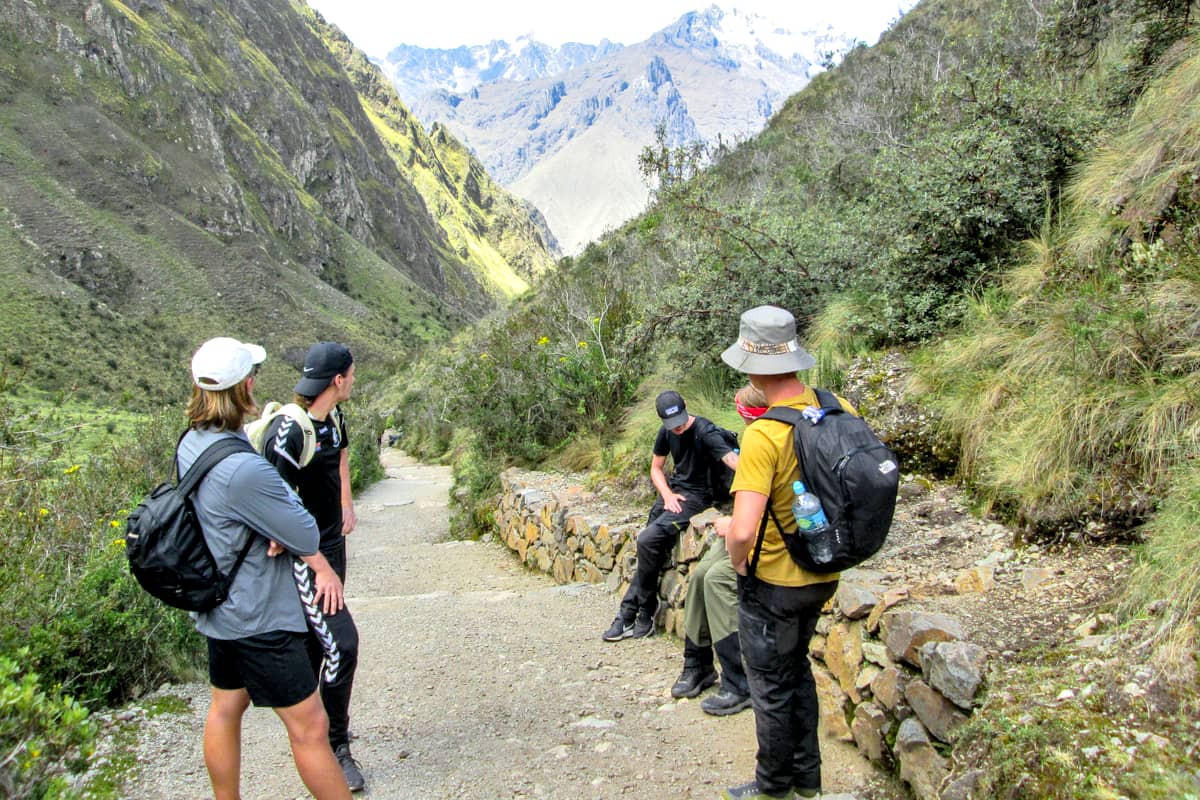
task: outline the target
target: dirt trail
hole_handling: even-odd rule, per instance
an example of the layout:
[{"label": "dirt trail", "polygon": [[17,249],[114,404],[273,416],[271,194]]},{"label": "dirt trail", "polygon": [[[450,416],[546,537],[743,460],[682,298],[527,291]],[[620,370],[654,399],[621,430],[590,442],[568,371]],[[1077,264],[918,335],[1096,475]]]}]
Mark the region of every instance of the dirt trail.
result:
[{"label": "dirt trail", "polygon": [[[393,450],[382,455],[387,477],[357,499],[359,527],[349,540],[347,595],[363,640],[350,722],[357,738],[352,747],[369,781],[364,797],[402,800],[406,798],[716,798],[722,788],[751,778],[755,751],[752,712],[719,719],[703,714],[697,701],[672,701],[668,690],[681,666],[681,645],[667,636],[608,645],[599,636],[613,616],[618,599],[593,585],[556,586],[549,577],[527,571],[499,544],[447,541],[449,469],[421,464]],[[162,715],[144,722],[139,751],[139,774],[124,796],[143,800],[211,797],[201,751],[201,733],[208,700],[205,685],[170,686],[168,693],[190,699],[191,713]],[[284,730],[272,712],[254,709],[247,713],[243,739],[243,796],[248,800],[308,797],[291,763]],[[858,792],[881,777],[850,745],[824,739],[825,795]]]}]

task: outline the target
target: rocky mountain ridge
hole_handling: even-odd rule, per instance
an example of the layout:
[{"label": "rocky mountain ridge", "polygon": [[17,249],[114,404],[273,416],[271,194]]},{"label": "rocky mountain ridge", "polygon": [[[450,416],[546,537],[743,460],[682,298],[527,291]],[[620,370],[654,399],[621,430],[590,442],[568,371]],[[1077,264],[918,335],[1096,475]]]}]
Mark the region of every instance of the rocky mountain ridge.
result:
[{"label": "rocky mountain ridge", "polygon": [[441,123],[470,146],[495,178],[542,210],[566,253],[575,253],[596,236],[643,209],[650,192],[638,171],[637,158],[661,124],[671,145],[718,138],[731,142],[759,131],[786,98],[803,87],[814,73],[835,62],[857,42],[827,25],[799,33],[788,32],[760,17],[714,7],[689,13],[641,43],[626,46],[604,41],[597,45],[569,44],[557,49],[529,39],[445,50],[398,46],[384,59],[387,71],[415,113],[425,124]]},{"label": "rocky mountain ridge", "polygon": [[164,365],[178,365],[197,340],[218,332],[239,334],[286,356],[320,335],[386,354],[452,330],[526,287],[529,277],[552,266],[552,258],[528,208],[494,185],[461,145],[444,134],[431,137],[411,119],[386,79],[309,8],[282,0],[106,4],[81,1],[51,4],[19,3],[0,6],[0,221],[6,291],[0,350],[41,389],[87,386],[101,394],[119,391],[116,374],[137,375],[150,399],[173,397]]}]

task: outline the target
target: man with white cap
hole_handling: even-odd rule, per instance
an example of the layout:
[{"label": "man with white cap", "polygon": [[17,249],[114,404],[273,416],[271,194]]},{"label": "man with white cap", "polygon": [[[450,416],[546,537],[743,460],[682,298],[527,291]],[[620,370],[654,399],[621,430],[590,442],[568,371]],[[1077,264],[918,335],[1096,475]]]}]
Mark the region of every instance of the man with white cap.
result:
[{"label": "man with white cap", "polygon": [[[648,516],[647,524],[637,536],[637,565],[634,576],[620,606],[618,615],[602,637],[606,641],[612,642],[648,636],[654,632],[658,601],[659,577],[681,532],[691,518],[712,504],[712,492],[709,476],[711,463],[719,460],[736,470],[738,457],[710,420],[689,414],[683,397],[677,391],[664,391],[656,399],[656,411],[662,423],[654,444],[650,472],[652,482],[659,495]],[[664,469],[668,455],[673,459],[674,468],[669,477]]]},{"label": "man with white cap", "polygon": [[182,475],[210,445],[231,438],[245,440],[245,452],[233,452],[211,468],[191,497],[207,546],[224,574],[240,556],[243,560],[224,602],[209,611],[195,614],[196,629],[207,638],[212,698],[204,732],[204,756],[216,800],[239,799],[241,723],[249,704],[273,708],[285,725],[298,773],[317,800],[347,800],[351,795],[327,739],[327,722],[307,650],[307,625],[292,577],[291,559],[270,557],[269,548],[292,551],[316,572],[316,600],[331,614],[343,606],[341,581],[318,550],[318,531],[313,519],[270,465],[254,452],[241,430],[244,418],[257,412],[252,394],[256,373],[266,354],[260,346],[221,336],[203,344],[192,357],[193,394],[187,408],[190,428],[180,440],[176,461]]},{"label": "man with white cap", "polygon": [[[733,483],[734,515],[717,520],[716,527],[725,540],[730,560],[738,574],[739,634],[755,714],[758,749],[755,781],[725,790],[723,797],[733,800],[757,800],[792,797],[793,788],[800,797],[816,797],[821,791],[821,763],[817,730],[819,711],[816,689],[808,656],[809,644],[824,603],[834,594],[839,575],[807,572],[791,559],[774,519],[789,527],[792,523],[793,483],[799,471],[793,445],[793,428],[785,423],[760,418],[750,425],[743,436],[739,465]],[[722,359],[763,391],[770,406],[789,406],[798,409],[820,405],[813,390],[798,379],[797,371],[810,369],[816,362],[797,342],[795,319],[789,311],[772,306],[760,306],[742,313],[738,341],[722,352]],[[839,398],[848,412],[854,410]]]},{"label": "man with white cap", "polygon": [[[276,417],[267,429],[264,455],[279,471],[285,481],[296,489],[303,504],[313,515],[320,530],[320,550],[343,582],[346,578],[346,537],[356,526],[350,483],[347,430],[338,405],[350,398],[355,378],[354,358],[348,348],[336,342],[320,342],[310,346],[303,365],[302,376],[294,388],[294,401],[310,417],[316,445],[308,463],[300,463],[305,434],[300,424],[284,413]],[[329,739],[350,789],[355,792],[365,789],[365,777],[350,750],[349,709],[359,650],[359,633],[348,608],[342,608],[336,613],[310,620],[314,635],[310,645],[313,661],[321,673],[320,693],[329,719]]]}]

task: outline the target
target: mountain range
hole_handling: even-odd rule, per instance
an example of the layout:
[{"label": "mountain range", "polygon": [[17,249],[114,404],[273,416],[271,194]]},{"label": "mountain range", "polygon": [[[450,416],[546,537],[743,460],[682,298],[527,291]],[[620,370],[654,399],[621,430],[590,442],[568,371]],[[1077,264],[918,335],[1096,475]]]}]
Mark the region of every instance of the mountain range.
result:
[{"label": "mountain range", "polygon": [[826,23],[802,32],[790,32],[759,16],[713,7],[688,13],[641,43],[627,46],[604,40],[595,45],[571,43],[555,48],[523,36],[512,44],[498,40],[479,46],[434,50],[402,44],[389,52],[382,64],[415,115],[426,125],[443,125],[472,149],[493,177],[541,210],[564,252],[573,255],[603,232],[642,210],[651,191],[639,173],[637,159],[643,148],[655,141],[656,128],[664,126],[668,145],[717,140],[736,141],[759,131],[784,100],[858,43]]}]

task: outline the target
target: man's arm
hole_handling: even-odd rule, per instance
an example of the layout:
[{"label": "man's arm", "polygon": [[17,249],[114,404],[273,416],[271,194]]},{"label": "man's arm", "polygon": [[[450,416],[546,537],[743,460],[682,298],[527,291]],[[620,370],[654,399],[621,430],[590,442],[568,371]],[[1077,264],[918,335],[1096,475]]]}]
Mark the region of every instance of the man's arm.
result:
[{"label": "man's arm", "polygon": [[318,550],[315,554],[304,556],[298,556],[303,562],[313,570],[315,577],[315,596],[326,615],[331,615],[340,611],[344,606],[343,586],[338,576],[326,559]]},{"label": "man's arm", "polygon": [[681,502],[687,497],[676,493],[670,488],[663,468],[666,461],[666,456],[653,455],[650,472],[652,482],[663,500],[665,509],[674,513],[679,513],[682,509]]},{"label": "man's arm", "polygon": [[736,471],[738,465],[739,457],[738,452],[730,451],[720,458],[722,462],[731,469]]},{"label": "man's arm", "polygon": [[356,517],[354,509],[349,464],[349,448],[343,448],[340,453],[339,472],[343,521],[342,530],[342,535],[346,536],[353,532],[356,527]]},{"label": "man's arm", "polygon": [[741,490],[734,493],[734,507],[732,517],[720,517],[714,524],[718,534],[724,537],[731,564],[740,575],[747,575],[748,561],[751,555],[768,499],[766,495],[748,490]]}]

